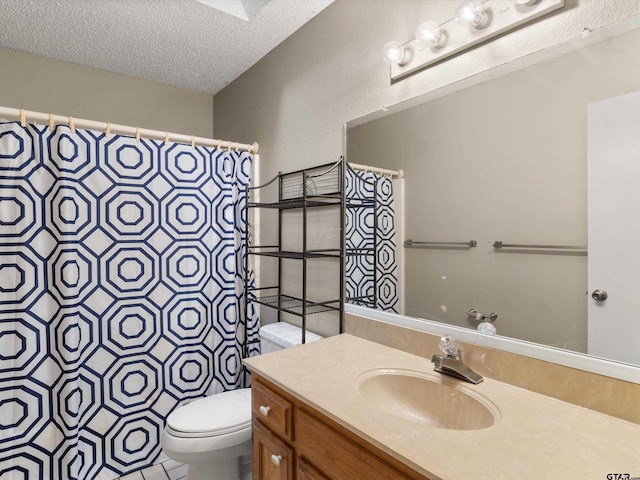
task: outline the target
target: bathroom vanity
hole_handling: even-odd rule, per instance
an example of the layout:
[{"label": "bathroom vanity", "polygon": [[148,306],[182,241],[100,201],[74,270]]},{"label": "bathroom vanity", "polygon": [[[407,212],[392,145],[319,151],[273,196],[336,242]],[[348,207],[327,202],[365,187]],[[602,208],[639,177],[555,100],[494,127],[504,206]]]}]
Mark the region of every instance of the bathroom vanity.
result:
[{"label": "bathroom vanity", "polygon": [[419,479],[425,478],[335,422],[312,407],[280,389],[259,376],[253,379],[252,394],[253,434],[253,465],[254,479],[287,480],[362,479],[374,480]]},{"label": "bathroom vanity", "polygon": [[349,335],[344,334],[316,342],[244,360],[252,372],[253,455],[254,479],[329,479],[336,480],[441,479],[446,480],[572,478],[607,478],[608,474],[624,472],[639,477],[638,447],[640,442],[640,425],[625,421],[487,378],[480,385],[472,385],[435,373],[429,360]]}]

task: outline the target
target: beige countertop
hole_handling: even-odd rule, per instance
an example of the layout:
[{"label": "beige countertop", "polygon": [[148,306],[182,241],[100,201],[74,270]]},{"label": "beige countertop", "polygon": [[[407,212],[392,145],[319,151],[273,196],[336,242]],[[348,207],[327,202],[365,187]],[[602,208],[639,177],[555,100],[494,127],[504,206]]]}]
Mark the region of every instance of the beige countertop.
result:
[{"label": "beige countertop", "polygon": [[463,384],[496,404],[501,414],[495,425],[485,429],[460,431],[421,425],[383,411],[361,396],[356,386],[356,378],[362,373],[375,368],[407,369],[433,375],[433,365],[426,359],[349,335],[343,335],[244,360],[249,368],[417,471],[432,479],[453,480],[503,479],[532,480],[578,479],[606,480],[609,473],[624,473],[640,478],[640,426],[488,378],[478,385]]}]

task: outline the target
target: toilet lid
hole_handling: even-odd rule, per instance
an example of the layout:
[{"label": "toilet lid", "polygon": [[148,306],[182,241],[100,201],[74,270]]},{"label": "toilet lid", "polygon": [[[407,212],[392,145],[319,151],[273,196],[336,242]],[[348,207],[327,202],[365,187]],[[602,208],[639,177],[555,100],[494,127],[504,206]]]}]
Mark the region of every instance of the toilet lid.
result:
[{"label": "toilet lid", "polygon": [[251,389],[240,389],[221,393],[202,398],[180,407],[170,414],[167,420],[167,426],[174,435],[186,436],[213,436],[224,435],[246,429],[251,427]]}]

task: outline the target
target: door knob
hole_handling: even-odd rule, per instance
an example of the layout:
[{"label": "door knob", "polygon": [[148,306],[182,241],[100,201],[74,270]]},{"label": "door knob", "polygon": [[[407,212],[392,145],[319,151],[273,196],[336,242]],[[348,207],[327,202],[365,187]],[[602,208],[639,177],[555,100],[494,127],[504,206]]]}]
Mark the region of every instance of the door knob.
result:
[{"label": "door knob", "polygon": [[597,289],[593,291],[591,295],[593,299],[599,302],[603,302],[607,299],[608,295],[606,291],[599,289]]}]

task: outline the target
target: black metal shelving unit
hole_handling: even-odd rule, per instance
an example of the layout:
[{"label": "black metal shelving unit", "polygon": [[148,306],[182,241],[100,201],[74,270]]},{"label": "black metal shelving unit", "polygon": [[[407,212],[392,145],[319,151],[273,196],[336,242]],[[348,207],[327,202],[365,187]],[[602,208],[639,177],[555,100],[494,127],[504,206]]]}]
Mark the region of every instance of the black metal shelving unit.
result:
[{"label": "black metal shelving unit", "polygon": [[[247,204],[250,209],[274,209],[278,211],[278,239],[276,244],[249,246],[248,253],[252,255],[277,258],[277,284],[263,287],[251,287],[246,278],[247,305],[252,302],[275,309],[277,313],[277,320],[281,322],[281,313],[287,313],[301,318],[302,330],[302,343],[306,342],[307,317],[310,315],[334,311],[338,313],[340,334],[344,331],[344,295],[345,241],[344,237],[345,199],[345,163],[342,158],[337,162],[287,173],[280,173],[265,184],[250,188],[247,192]],[[339,262],[340,292],[338,298],[311,300],[308,295],[307,262],[313,259],[332,259]],[[308,248],[308,233],[309,211],[322,208],[339,208],[340,222],[340,244],[334,248],[312,249]],[[294,209],[300,211],[302,216],[302,246],[299,251],[283,250],[283,212]],[[291,295],[283,291],[282,282],[283,261],[288,259],[300,262],[302,283],[300,296]],[[271,202],[251,202],[251,194],[277,183],[278,189],[278,200]],[[249,245],[249,228],[247,228],[246,244]],[[248,256],[245,270],[248,271]]]}]

